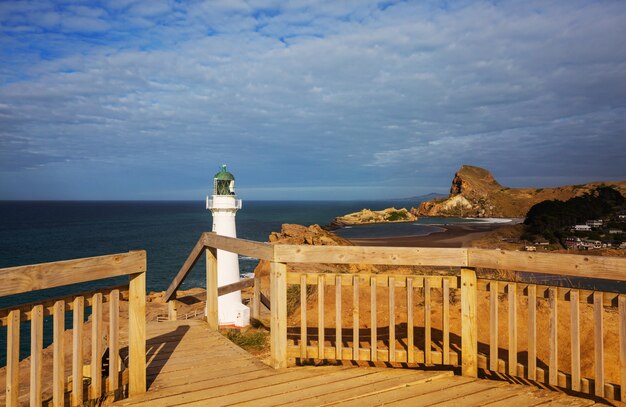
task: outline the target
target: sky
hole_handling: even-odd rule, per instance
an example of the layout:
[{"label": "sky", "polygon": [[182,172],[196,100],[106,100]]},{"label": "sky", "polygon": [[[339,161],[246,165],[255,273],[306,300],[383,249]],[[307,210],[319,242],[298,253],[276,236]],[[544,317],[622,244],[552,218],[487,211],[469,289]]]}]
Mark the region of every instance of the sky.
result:
[{"label": "sky", "polygon": [[448,191],[453,174],[464,163],[488,168],[502,184],[513,187],[543,187],[626,178],[626,1],[348,1],[171,1],[167,0],[53,1],[0,1],[0,199],[146,199],[185,200],[204,199],[222,163],[236,176],[237,193],[245,199],[385,199]]}]

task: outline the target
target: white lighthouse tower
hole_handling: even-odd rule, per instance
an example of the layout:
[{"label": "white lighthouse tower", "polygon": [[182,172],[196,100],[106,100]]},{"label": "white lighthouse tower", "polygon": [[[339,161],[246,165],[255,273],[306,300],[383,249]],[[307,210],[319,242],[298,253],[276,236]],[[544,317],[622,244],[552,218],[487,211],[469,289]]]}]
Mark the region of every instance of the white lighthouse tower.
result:
[{"label": "white lighthouse tower", "polygon": [[[219,235],[231,237],[236,237],[236,230],[235,219],[236,213],[242,206],[242,201],[236,198],[234,186],[235,182],[234,176],[227,170],[224,164],[220,170],[214,177],[212,199],[207,198],[207,209],[211,210],[213,222],[212,231]],[[218,319],[220,325],[227,325],[244,326],[249,324],[249,309],[241,301],[241,290],[218,297]],[[219,287],[240,281],[239,268],[238,254],[217,249],[217,260],[218,282]]]}]

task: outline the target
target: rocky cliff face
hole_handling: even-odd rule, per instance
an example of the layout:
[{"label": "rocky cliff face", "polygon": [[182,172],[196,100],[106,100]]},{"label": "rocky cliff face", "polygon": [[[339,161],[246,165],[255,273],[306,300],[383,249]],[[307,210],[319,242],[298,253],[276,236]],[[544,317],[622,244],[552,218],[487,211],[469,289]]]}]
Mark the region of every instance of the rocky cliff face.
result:
[{"label": "rocky cliff face", "polygon": [[498,183],[490,172],[482,168],[464,164],[454,176],[448,198],[433,200],[421,203],[419,207],[410,209],[415,216],[450,216],[473,217],[525,217],[529,209],[535,204],[545,200],[566,200],[583,194],[602,185],[612,186],[623,194],[626,193],[626,181],[606,182],[597,182],[586,184],[565,186],[554,188],[508,188]]}]

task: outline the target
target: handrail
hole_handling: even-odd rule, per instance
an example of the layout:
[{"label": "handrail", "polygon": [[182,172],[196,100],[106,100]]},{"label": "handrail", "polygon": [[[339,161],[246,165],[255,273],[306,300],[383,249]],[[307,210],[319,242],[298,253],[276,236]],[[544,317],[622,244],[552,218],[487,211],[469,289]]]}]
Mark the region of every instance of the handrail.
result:
[{"label": "handrail", "polygon": [[[44,384],[42,374],[43,356],[44,317],[52,315],[53,337],[53,358],[52,379],[48,384],[52,384],[52,400],[54,405],[65,405],[69,400],[71,405],[82,405],[85,400],[98,400],[105,394],[114,394],[118,398],[123,392],[124,383],[120,383],[119,334],[119,302],[122,295],[128,298],[128,392],[131,396],[146,392],[146,356],[145,315],[146,251],[132,251],[126,253],[22,266],[0,269],[0,297],[127,275],[129,280],[128,284],[107,287],[18,305],[0,310],[0,325],[7,325],[7,356],[5,400],[6,406],[18,406],[20,397],[19,352],[21,321],[30,321],[31,332],[29,397],[31,405],[42,405]],[[83,326],[85,310],[89,305],[92,309],[91,318],[92,331],[89,394],[83,394]],[[72,312],[72,370],[71,393],[66,392],[65,358],[66,350],[64,335],[66,312]],[[103,303],[109,306],[109,330],[106,336],[106,345],[109,350],[108,382],[103,383],[103,352],[105,345],[103,325]]]},{"label": "handrail", "polygon": [[579,255],[575,254],[536,253],[470,248],[420,248],[357,246],[321,246],[269,244],[217,235],[213,232],[203,232],[196,245],[170,285],[166,293],[166,301],[170,299],[205,249],[209,247],[272,262],[283,263],[317,263],[350,264],[400,265],[504,269],[518,271],[578,277],[626,281],[626,258]]},{"label": "handrail", "polygon": [[6,268],[0,270],[0,279],[2,283],[0,287],[0,296],[5,296],[51,288],[72,284],[144,272],[146,271],[146,251],[131,251],[127,253],[93,257],[39,264]]},{"label": "handrail", "polygon": [[203,232],[184,263],[168,287],[164,300],[168,302],[176,298],[176,293],[191,270],[207,248],[222,250],[276,263],[312,263],[397,265],[507,269],[515,272],[519,271],[577,277],[626,281],[626,258],[589,256],[547,253],[532,253],[498,250],[467,248],[420,248],[353,246],[323,246],[270,244],[222,236],[212,232]]}]

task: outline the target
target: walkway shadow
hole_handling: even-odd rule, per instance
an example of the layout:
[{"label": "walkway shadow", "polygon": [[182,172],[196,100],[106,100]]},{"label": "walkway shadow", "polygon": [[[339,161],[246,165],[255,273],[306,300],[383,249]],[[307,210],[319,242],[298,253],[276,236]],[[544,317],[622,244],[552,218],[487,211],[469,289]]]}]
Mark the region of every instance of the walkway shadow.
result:
[{"label": "walkway shadow", "polygon": [[147,340],[146,345],[147,377],[147,387],[149,389],[156,379],[163,368],[171,357],[173,353],[185,335],[191,328],[187,325],[181,325],[171,331]]}]

